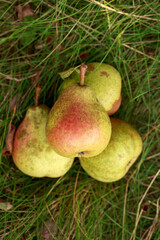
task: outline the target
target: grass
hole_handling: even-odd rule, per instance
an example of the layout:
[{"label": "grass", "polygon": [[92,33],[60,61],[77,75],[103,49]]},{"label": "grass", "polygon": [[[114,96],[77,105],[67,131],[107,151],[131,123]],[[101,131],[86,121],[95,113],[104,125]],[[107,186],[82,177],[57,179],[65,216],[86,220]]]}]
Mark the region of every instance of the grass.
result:
[{"label": "grass", "polygon": [[17,12],[18,1],[2,1],[0,8],[0,56],[0,118],[1,150],[2,150],[13,110],[14,100],[16,95],[17,108],[13,123],[18,126],[23,118],[27,109],[34,104],[35,86],[42,86],[42,91],[40,97],[40,103],[44,103],[51,107],[56,99],[57,90],[62,81],[58,73],[83,62],[88,63],[95,61],[108,63],[117,68],[123,78],[122,99],[122,104],[115,116],[129,122],[136,128],[143,138],[143,152],[137,161],[131,168],[124,178],[116,182],[105,184],[90,178],[82,169],[77,159],[76,159],[72,168],[66,175],[59,179],[38,178],[32,178],[21,173],[15,166],[11,157],[1,157],[0,172],[0,202],[10,202],[13,207],[8,211],[0,210],[0,239],[44,239],[43,227],[49,220],[54,228],[51,239],[103,239],[158,240],[160,235],[159,206],[159,167],[160,151],[159,147],[160,129],[160,89],[159,85],[160,71],[160,28],[159,11],[160,5],[157,0],[127,1],[104,1],[88,0],[68,1],[64,0],[56,1],[42,1],[32,0],[28,1],[21,1],[21,6],[28,3],[33,11],[33,16],[21,18],[21,8]]}]

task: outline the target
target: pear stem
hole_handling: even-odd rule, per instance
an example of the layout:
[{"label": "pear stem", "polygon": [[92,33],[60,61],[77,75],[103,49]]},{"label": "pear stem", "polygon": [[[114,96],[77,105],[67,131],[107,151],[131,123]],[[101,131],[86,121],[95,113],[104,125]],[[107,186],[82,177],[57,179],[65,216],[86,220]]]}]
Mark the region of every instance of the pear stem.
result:
[{"label": "pear stem", "polygon": [[35,106],[38,106],[39,99],[40,91],[41,93],[41,88],[39,87],[36,88],[35,99]]},{"label": "pear stem", "polygon": [[85,74],[87,69],[87,65],[83,64],[81,64],[80,71],[80,86],[84,86],[84,82]]}]

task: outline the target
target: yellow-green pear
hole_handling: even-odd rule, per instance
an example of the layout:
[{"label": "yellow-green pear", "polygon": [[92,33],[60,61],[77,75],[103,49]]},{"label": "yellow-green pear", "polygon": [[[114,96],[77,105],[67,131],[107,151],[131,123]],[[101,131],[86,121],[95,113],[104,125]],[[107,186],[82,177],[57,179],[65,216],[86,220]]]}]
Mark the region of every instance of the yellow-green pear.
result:
[{"label": "yellow-green pear", "polygon": [[86,65],[81,65],[81,79],[80,83],[73,83],[66,88],[62,93],[52,108],[49,114],[46,127],[46,133],[48,140],[53,147],[54,150],[59,154],[66,157],[76,157],[82,155],[85,157],[89,157],[94,156],[100,153],[105,149],[109,142],[111,134],[111,125],[110,120],[107,113],[104,108],[101,104],[97,99],[93,91],[88,86],[84,85],[84,77],[86,69]]},{"label": "yellow-green pear", "polygon": [[[97,98],[101,103],[109,115],[111,115],[115,113],[119,108],[121,104],[121,88],[122,82],[121,77],[118,71],[112,66],[108,64],[95,62],[89,64],[86,73],[85,80],[85,84],[89,86],[94,92]],[[75,82],[79,82],[79,79],[80,73],[78,69],[71,69],[60,74],[64,81],[60,87],[59,92],[60,95],[71,83]]]},{"label": "yellow-green pear", "polygon": [[80,161],[81,165],[86,172],[92,177],[97,180],[104,182],[113,182],[118,180],[122,178],[127,172],[132,165],[136,160],[140,154],[142,150],[142,140],[139,134],[131,125],[124,121],[116,118],[111,118],[112,130],[111,140],[105,150],[101,153],[95,157],[87,158],[80,157]]},{"label": "yellow-green pear", "polygon": [[52,147],[49,143],[46,137],[45,130],[47,118],[50,110],[47,106],[43,105],[33,106],[28,109],[24,118],[22,122],[16,131],[13,144],[13,150],[12,154],[13,160],[15,164],[18,168],[20,170],[24,173],[30,176],[35,177],[50,177],[55,178],[59,177],[63,175],[71,168],[74,158],[69,158],[63,157],[55,152]]}]

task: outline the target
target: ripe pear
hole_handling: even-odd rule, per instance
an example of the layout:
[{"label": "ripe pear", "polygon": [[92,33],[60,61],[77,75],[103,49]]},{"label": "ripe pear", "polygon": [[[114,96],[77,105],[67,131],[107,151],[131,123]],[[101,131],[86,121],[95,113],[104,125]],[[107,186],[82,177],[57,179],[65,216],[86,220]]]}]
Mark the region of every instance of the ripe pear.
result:
[{"label": "ripe pear", "polygon": [[81,78],[80,83],[73,83],[66,88],[62,93],[52,108],[49,114],[46,127],[46,133],[48,140],[53,147],[54,150],[61,155],[67,157],[76,157],[82,155],[85,157],[91,157],[96,155],[100,153],[105,149],[109,142],[111,134],[111,124],[108,115],[105,110],[96,97],[93,91],[88,86],[84,85],[84,77],[86,69],[86,65],[81,65]]},{"label": "ripe pear", "polygon": [[116,118],[111,118],[112,130],[111,140],[105,150],[101,153],[95,157],[87,158],[80,157],[80,161],[81,165],[86,172],[92,177],[97,180],[104,182],[112,182],[116,181],[120,179],[127,173],[129,169],[136,160],[140,154],[142,150],[142,140],[139,134],[131,125],[124,121]]},{"label": "ripe pear", "polygon": [[19,126],[15,134],[13,145],[13,150],[12,154],[13,160],[16,166],[24,173],[30,176],[35,177],[49,177],[56,178],[61,176],[65,174],[71,167],[74,160],[73,158],[66,158],[59,155],[54,151],[52,147],[49,143],[46,137],[45,130],[47,118],[50,110],[47,106],[43,105],[33,106],[28,109],[24,118],[22,122]]},{"label": "ripe pear", "polygon": [[[96,96],[103,106],[109,115],[111,115],[115,113],[119,108],[121,104],[121,88],[122,82],[121,77],[118,71],[112,66],[108,64],[95,62],[89,64],[86,72],[85,83],[87,85],[93,90]],[[60,87],[59,92],[60,95],[66,87],[68,87],[71,83],[75,82],[79,82],[79,76],[80,74],[77,69],[70,74],[71,75],[66,77],[66,76],[62,74],[61,76],[66,79]]]}]

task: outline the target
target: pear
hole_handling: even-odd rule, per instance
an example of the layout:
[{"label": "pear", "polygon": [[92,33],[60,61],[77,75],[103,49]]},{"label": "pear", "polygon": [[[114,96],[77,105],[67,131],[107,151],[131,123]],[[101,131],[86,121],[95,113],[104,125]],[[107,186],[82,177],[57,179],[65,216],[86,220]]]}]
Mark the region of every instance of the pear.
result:
[{"label": "pear", "polygon": [[105,150],[100,154],[94,157],[86,158],[80,157],[80,161],[81,165],[86,172],[92,177],[97,180],[104,182],[112,182],[116,181],[120,179],[127,173],[129,169],[136,160],[140,154],[142,150],[142,140],[139,134],[131,125],[124,121],[116,118],[111,118],[112,130],[111,140]]},{"label": "pear", "polygon": [[24,118],[22,122],[19,126],[15,134],[13,145],[13,150],[12,154],[13,160],[15,164],[18,168],[20,170],[24,173],[30,176],[35,177],[49,177],[56,178],[61,176],[65,174],[71,167],[74,160],[73,158],[66,158],[59,155],[54,151],[52,147],[49,143],[46,137],[45,130],[47,118],[50,110],[47,106],[43,105],[36,106],[33,106],[28,109]]},{"label": "pear", "polygon": [[111,134],[111,124],[108,115],[105,110],[96,97],[93,91],[88,86],[84,85],[84,77],[86,69],[86,65],[81,65],[81,76],[80,83],[73,83],[66,88],[62,93],[52,108],[49,114],[46,127],[46,133],[48,140],[53,147],[54,150],[61,155],[67,157],[76,157],[82,155],[85,157],[91,157],[96,155],[100,153],[105,149],[109,142]]},{"label": "pear", "polygon": [[[85,83],[87,85],[93,90],[96,96],[106,110],[109,116],[115,113],[119,108],[121,104],[121,88],[122,82],[121,77],[118,71],[112,66],[108,64],[95,62],[93,63],[88,64],[88,68],[86,72]],[[74,72],[71,68],[72,71],[70,71],[70,76],[66,75],[66,76],[62,73],[60,74],[62,78],[66,79],[60,87],[59,92],[60,95],[66,87],[68,87],[71,83],[75,82],[79,82],[79,76],[80,74],[77,69]]]}]

